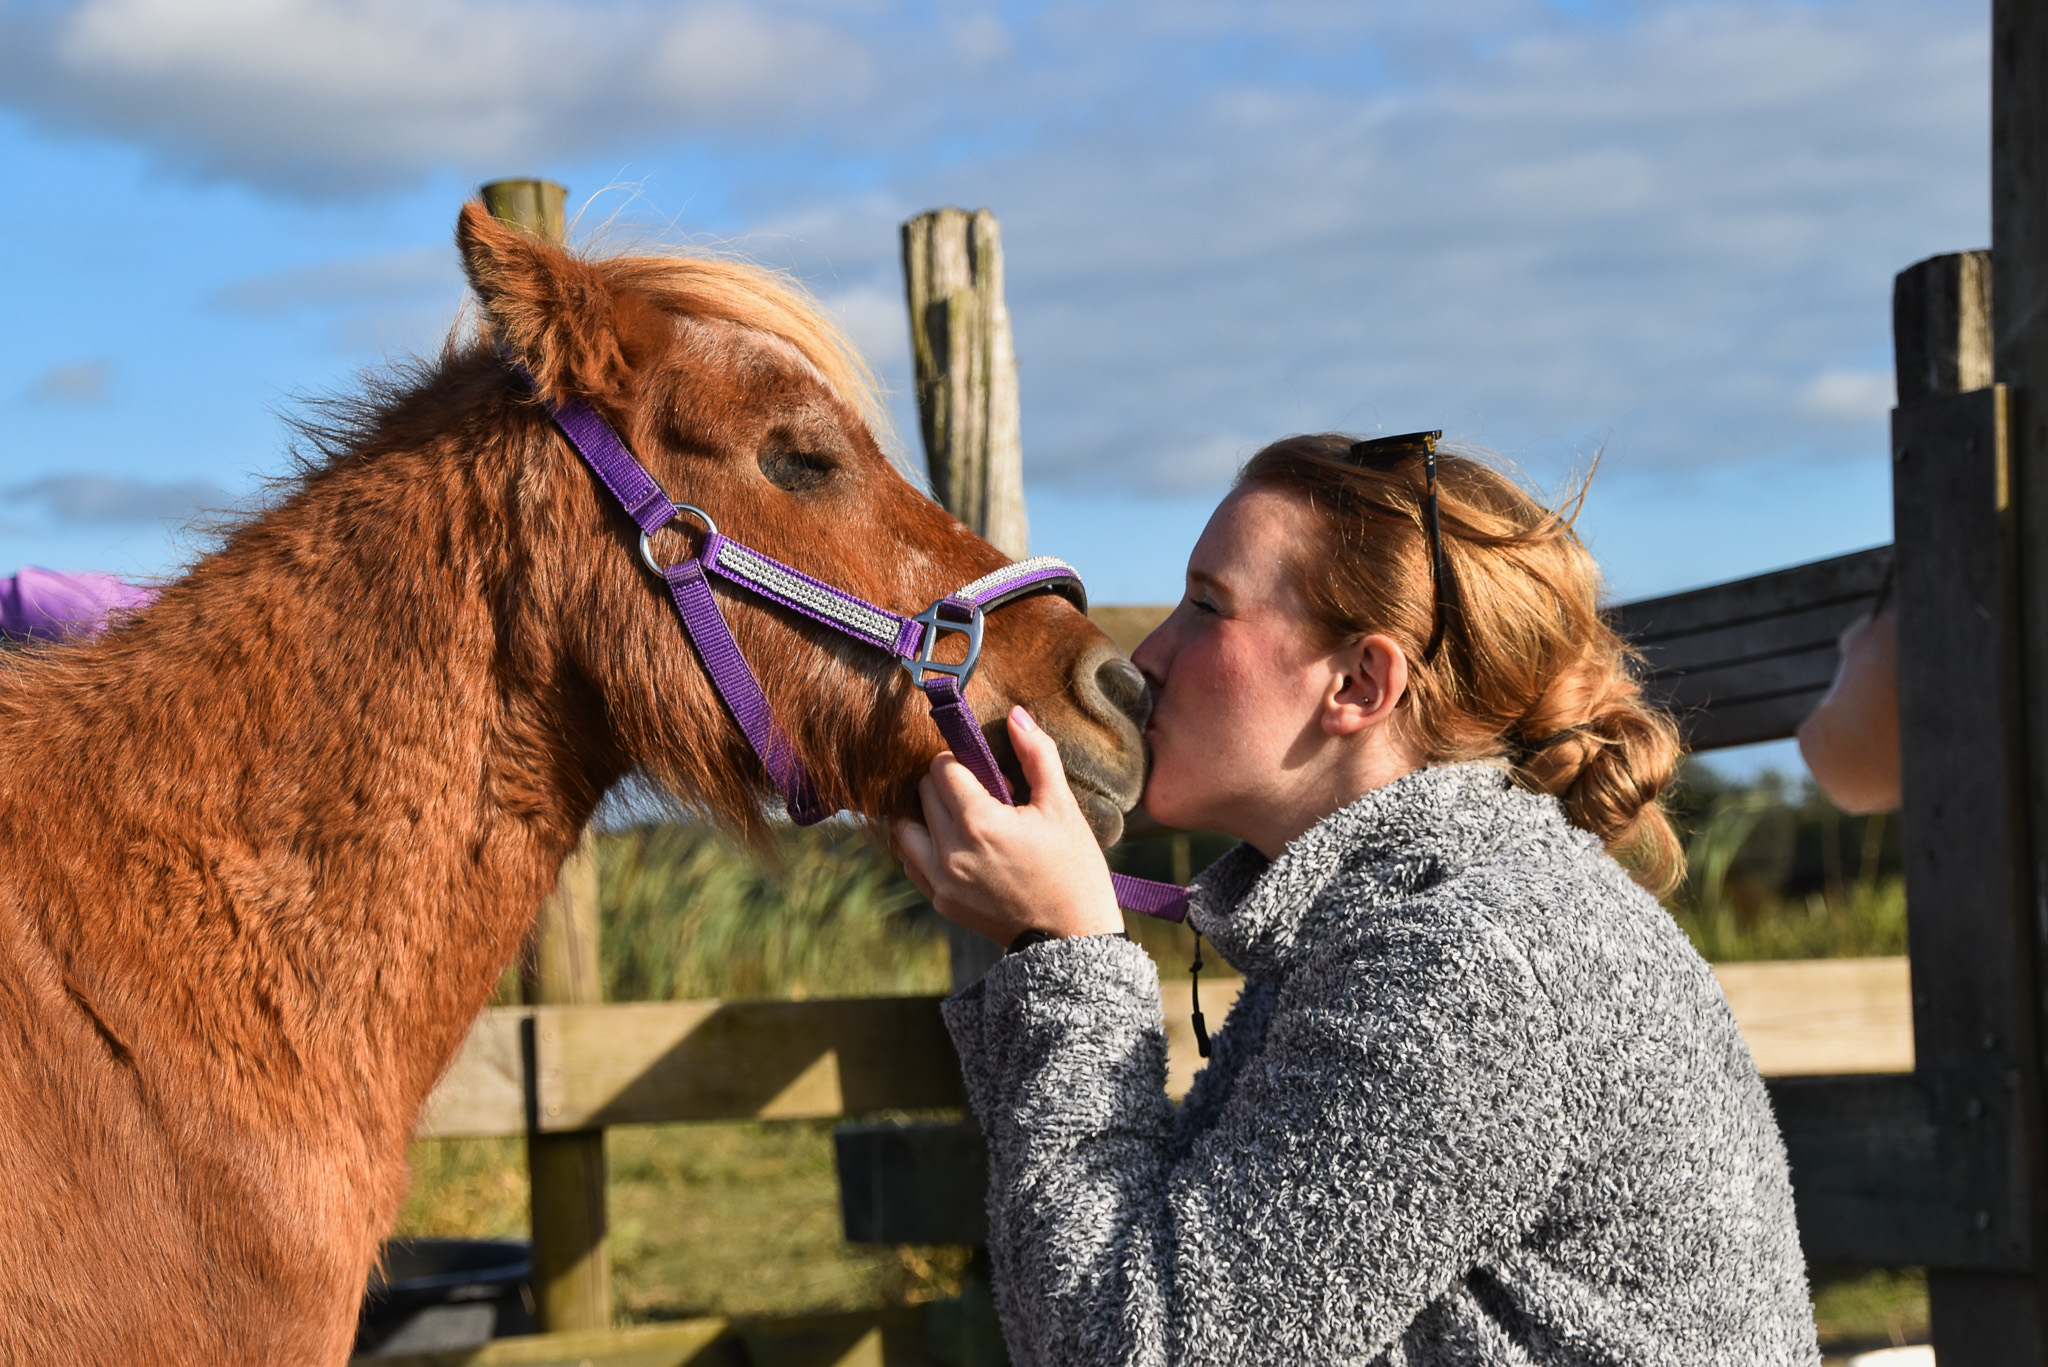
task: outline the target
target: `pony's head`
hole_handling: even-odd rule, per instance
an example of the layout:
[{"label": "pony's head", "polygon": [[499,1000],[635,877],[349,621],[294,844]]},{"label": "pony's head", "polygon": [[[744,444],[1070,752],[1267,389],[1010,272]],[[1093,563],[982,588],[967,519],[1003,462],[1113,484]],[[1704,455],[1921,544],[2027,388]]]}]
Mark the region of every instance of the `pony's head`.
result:
[{"label": "pony's head", "polygon": [[[741,830],[761,830],[768,781],[693,655],[659,581],[641,563],[634,526],[608,502],[536,400],[585,402],[606,418],[675,500],[704,507],[728,536],[881,606],[910,615],[1007,560],[909,484],[888,461],[872,433],[880,411],[868,371],[835,328],[779,277],[733,262],[685,256],[581,257],[500,224],[474,203],[462,210],[457,238],[490,335],[460,362],[514,426],[533,494],[517,505],[548,527],[526,545],[557,548],[562,561],[533,576],[568,662],[602,707],[601,743],[618,766],[642,769],[688,802]],[[782,609],[722,591],[719,605],[774,711],[827,801],[878,817],[914,813],[916,781],[943,744],[908,673],[891,660]],[[1059,742],[1067,772],[1099,838],[1113,840],[1142,786],[1143,681],[1102,633],[1068,602],[1042,594],[993,611],[969,695],[1014,781],[1002,718],[1011,704],[1024,703]],[[695,526],[680,521],[655,539],[666,559],[681,559]],[[496,354],[502,345],[531,371],[532,389]]]}]

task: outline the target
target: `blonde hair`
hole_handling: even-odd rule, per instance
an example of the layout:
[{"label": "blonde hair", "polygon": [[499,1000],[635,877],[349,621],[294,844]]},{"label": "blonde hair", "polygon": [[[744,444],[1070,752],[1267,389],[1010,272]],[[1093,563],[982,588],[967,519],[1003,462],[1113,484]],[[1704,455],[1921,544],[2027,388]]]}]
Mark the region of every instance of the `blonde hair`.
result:
[{"label": "blonde hair", "polygon": [[778,338],[792,346],[832,389],[853,406],[879,439],[889,430],[889,421],[875,373],[849,339],[799,283],[787,275],[745,262],[713,257],[677,255],[640,255],[611,258],[598,263],[612,278],[653,295],[676,312],[707,320],[725,320]]},{"label": "blonde hair", "polygon": [[1551,509],[1479,459],[1440,451],[1438,483],[1443,549],[1449,567],[1443,640],[1434,659],[1423,661],[1438,612],[1424,512],[1424,473],[1419,457],[1380,470],[1347,460],[1354,438],[1339,433],[1287,437],[1257,452],[1240,473],[1238,483],[1297,497],[1315,514],[1316,539],[1295,562],[1296,578],[1311,616],[1334,644],[1378,632],[1400,643],[1409,660],[1409,681],[1402,707],[1407,736],[1428,763],[1495,758],[1507,760],[1519,784],[1557,797],[1571,823],[1596,835],[1648,888],[1668,892],[1683,877],[1684,853],[1662,801],[1681,754],[1677,730],[1667,715],[1646,701],[1631,667],[1638,658],[1600,613],[1598,568],[1571,525],[1577,503]]}]

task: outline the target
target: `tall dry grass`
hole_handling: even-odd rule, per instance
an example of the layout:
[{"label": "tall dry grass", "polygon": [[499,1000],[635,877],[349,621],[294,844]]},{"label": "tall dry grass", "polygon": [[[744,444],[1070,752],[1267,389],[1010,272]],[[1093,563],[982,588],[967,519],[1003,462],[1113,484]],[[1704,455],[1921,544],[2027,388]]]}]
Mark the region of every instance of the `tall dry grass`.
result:
[{"label": "tall dry grass", "polygon": [[645,1001],[759,997],[790,998],[942,992],[948,988],[948,957],[940,924],[897,867],[859,828],[838,824],[782,831],[765,863],[702,824],[659,824],[606,833],[598,838],[604,986],[608,1001]]}]

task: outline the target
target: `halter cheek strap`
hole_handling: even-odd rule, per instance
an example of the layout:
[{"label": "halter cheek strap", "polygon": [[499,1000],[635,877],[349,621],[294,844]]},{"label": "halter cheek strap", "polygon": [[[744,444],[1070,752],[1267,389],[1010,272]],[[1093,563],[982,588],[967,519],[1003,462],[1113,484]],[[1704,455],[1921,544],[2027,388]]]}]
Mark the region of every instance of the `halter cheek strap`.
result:
[{"label": "halter cheek strap", "polygon": [[[716,603],[710,581],[715,577],[897,659],[925,694],[933,721],[955,755],[998,800],[1013,805],[1015,799],[963,690],[979,662],[986,612],[1038,591],[1058,593],[1086,611],[1085,590],[1073,567],[1053,557],[1033,557],[995,569],[909,618],[875,605],[723,535],[709,514],[694,505],[676,504],[599,413],[577,399],[558,404],[543,401],[557,428],[639,530],[642,559],[665,583],[687,638],[726,707],[782,796],[792,821],[809,826],[832,814],[778,722]],[[1186,889],[1115,873],[1110,876],[1121,907],[1176,922],[1187,914]],[[695,555],[664,567],[652,552],[651,535],[681,517],[694,518],[705,530]],[[966,658],[956,664],[936,658],[937,642],[950,633],[967,637]],[[531,375],[508,354],[514,369],[532,386]]]}]

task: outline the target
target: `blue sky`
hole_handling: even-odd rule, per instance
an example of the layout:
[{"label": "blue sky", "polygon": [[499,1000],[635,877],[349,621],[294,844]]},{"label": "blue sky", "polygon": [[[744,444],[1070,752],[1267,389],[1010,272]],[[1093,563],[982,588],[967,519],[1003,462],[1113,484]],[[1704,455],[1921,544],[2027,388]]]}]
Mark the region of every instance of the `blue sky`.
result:
[{"label": "blue sky", "polygon": [[1078,562],[1099,601],[1167,601],[1201,522],[1243,455],[1285,431],[1437,428],[1498,450],[1550,488],[1605,453],[1582,526],[1621,598],[1710,582],[1888,540],[1889,291],[1892,274],[1920,257],[1988,241],[1986,5],[1935,0],[1573,0],[1154,0],[937,5],[877,0],[572,4],[554,0],[22,0],[0,11],[0,162],[13,193],[0,218],[14,307],[0,346],[0,573],[17,563],[167,574],[200,544],[184,525],[281,470],[293,397],[349,387],[358,368],[438,343],[462,297],[450,236],[455,208],[482,178],[539,173],[569,184],[583,237],[625,246],[665,241],[733,249],[797,272],[841,316],[899,395],[909,387],[895,227],[942,203],[991,207],[1004,222],[1035,546]]}]

